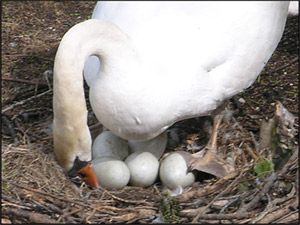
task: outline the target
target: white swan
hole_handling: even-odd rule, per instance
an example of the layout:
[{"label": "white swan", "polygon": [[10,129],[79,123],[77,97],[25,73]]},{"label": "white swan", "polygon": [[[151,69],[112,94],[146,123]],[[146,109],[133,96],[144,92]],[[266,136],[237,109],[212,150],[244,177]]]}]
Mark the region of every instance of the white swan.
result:
[{"label": "white swan", "polygon": [[290,17],[297,16],[299,13],[299,1],[290,1],[288,12],[288,16]]},{"label": "white swan", "polygon": [[54,120],[54,149],[60,164],[67,172],[74,168],[74,162],[87,162],[91,160],[91,138],[87,124],[87,110],[84,96],[82,72],[86,61],[90,56],[95,56],[101,60],[101,68],[98,59],[90,59],[85,68],[85,77],[90,87],[90,102],[98,121],[116,135],[128,140],[147,140],[155,137],[177,121],[189,118],[208,115],[212,112],[226,99],[242,91],[253,83],[273,53],[282,35],[288,12],[289,2],[194,2],[98,2],[94,12],[94,18],[78,24],[71,28],[64,36],[57,51],[54,67],[54,94],[53,98]]}]

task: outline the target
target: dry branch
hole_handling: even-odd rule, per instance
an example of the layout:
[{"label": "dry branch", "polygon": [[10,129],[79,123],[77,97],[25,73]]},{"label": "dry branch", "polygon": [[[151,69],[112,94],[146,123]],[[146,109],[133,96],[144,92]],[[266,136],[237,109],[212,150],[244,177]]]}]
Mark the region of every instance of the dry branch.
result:
[{"label": "dry branch", "polygon": [[295,58],[291,60],[287,63],[273,70],[269,71],[269,73],[273,73],[283,69],[289,66],[293,63],[297,62],[299,58],[298,56],[296,57]]},{"label": "dry branch", "polygon": [[48,215],[42,214],[40,213],[30,212],[26,210],[14,208],[2,208],[2,214],[5,215],[13,215],[19,217],[28,219],[28,222],[31,223],[52,223],[56,223],[56,220],[51,219]]},{"label": "dry branch", "polygon": [[239,175],[237,176],[233,182],[232,182],[221,192],[208,204],[203,208],[202,209],[198,214],[193,220],[192,223],[196,223],[200,217],[200,216],[204,215],[206,210],[220,197],[221,197],[229,192],[234,185],[238,182],[239,182],[239,181],[244,173],[247,169],[243,169],[245,170],[241,170]]},{"label": "dry branch", "polygon": [[11,181],[9,181],[6,179],[2,179],[2,183],[3,181],[15,186],[22,189],[26,189],[26,190],[40,194],[45,196],[49,196],[53,198],[57,199],[61,201],[64,201],[79,205],[85,207],[91,207],[87,204],[86,204],[76,201],[60,197],[43,191],[34,189],[29,187],[24,186]]},{"label": "dry branch", "polygon": [[26,104],[26,103],[35,99],[43,96],[51,92],[52,92],[52,90],[48,90],[46,91],[41,93],[35,96],[33,96],[29,98],[16,103],[2,110],[2,114],[3,114],[8,111],[13,109],[18,106]]},{"label": "dry branch", "polygon": [[33,81],[27,80],[16,78],[14,78],[2,77],[2,81],[6,81],[15,82],[24,83],[37,86],[42,87],[48,87],[48,83],[43,82],[39,81]]}]

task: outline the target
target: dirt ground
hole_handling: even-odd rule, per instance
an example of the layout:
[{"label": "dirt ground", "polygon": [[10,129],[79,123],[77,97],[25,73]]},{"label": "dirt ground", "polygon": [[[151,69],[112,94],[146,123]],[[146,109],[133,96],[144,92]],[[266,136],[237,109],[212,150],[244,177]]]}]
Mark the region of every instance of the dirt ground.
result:
[{"label": "dirt ground", "polygon": [[[108,191],[102,188],[92,190],[78,180],[69,180],[57,164],[53,151],[52,130],[52,72],[55,54],[63,34],[75,24],[90,18],[96,2],[86,1],[2,1],[2,53],[2,86],[1,90],[2,114],[2,161],[1,166],[2,176],[1,215],[2,223],[186,223],[299,223],[298,187],[298,121],[299,93],[298,84],[299,42],[298,17],[289,18],[283,37],[277,49],[257,80],[252,86],[227,102],[228,111],[220,129],[218,140],[218,153],[225,159],[231,161],[236,171],[228,177],[221,179],[199,172],[196,182],[179,195],[173,197],[161,184],[159,180],[152,187],[142,188],[129,186],[117,191]],[[211,123],[211,119],[204,117],[178,122],[169,129],[169,141],[167,151],[185,150],[190,151],[205,145],[208,139],[207,122]],[[285,117],[275,113],[280,103],[294,116],[289,118],[289,123],[284,123]],[[259,166],[269,166],[271,161],[276,165],[273,172],[265,172],[265,176],[256,172]],[[91,110],[89,116],[89,126],[97,123]],[[272,144],[264,145],[270,137]],[[277,121],[272,124],[267,121]]]}]

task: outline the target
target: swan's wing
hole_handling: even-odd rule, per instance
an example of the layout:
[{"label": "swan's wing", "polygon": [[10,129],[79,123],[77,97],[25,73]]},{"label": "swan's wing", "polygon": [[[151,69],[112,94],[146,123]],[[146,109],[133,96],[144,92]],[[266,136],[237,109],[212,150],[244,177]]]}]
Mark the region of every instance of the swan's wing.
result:
[{"label": "swan's wing", "polygon": [[[229,87],[228,95],[234,94],[250,85],[271,55],[275,46],[280,38],[284,25],[277,29],[272,28],[282,21],[283,25],[285,15],[279,12],[278,2],[169,2],[116,2],[98,2],[93,13],[93,18],[111,22],[115,24],[132,38],[145,63],[145,71],[149,72],[152,76],[165,77],[165,80],[183,83],[181,80],[175,81],[176,78],[180,79],[184,76],[178,74],[199,74],[199,79],[204,83],[209,71],[210,76],[214,76],[218,85]],[[93,80],[98,73],[100,63],[94,60],[85,65],[85,76],[87,80]],[[275,45],[265,50],[263,46],[268,43]],[[219,68],[211,73],[215,68]]]}]

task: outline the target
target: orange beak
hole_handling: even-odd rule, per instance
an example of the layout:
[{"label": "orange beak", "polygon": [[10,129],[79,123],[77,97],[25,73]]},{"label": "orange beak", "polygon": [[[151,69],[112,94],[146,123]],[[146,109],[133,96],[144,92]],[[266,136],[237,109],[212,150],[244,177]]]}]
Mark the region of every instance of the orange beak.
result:
[{"label": "orange beak", "polygon": [[89,162],[86,166],[78,171],[77,172],[77,173],[85,183],[94,188],[97,188],[99,185],[97,177],[94,170]]}]

